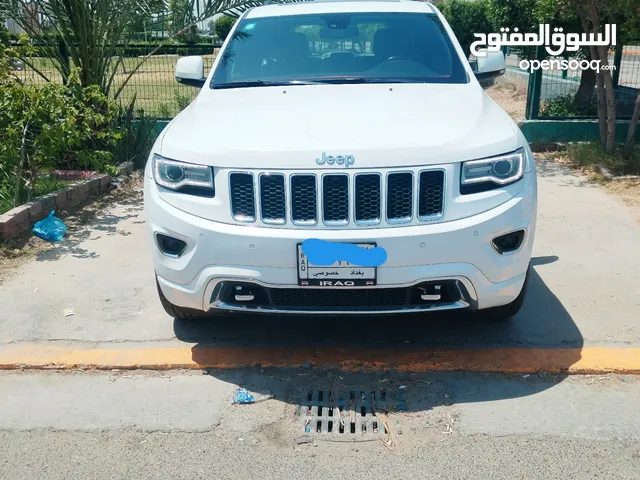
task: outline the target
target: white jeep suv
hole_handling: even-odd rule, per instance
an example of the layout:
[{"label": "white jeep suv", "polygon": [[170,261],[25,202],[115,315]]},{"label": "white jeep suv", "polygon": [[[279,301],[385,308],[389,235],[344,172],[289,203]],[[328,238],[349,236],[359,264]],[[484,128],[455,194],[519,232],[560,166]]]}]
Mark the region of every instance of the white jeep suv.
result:
[{"label": "white jeep suv", "polygon": [[535,167],[531,149],[514,121],[486,95],[479,81],[505,73],[504,54],[495,51],[469,62],[445,19],[430,2],[390,1],[319,1],[257,7],[246,12],[237,20],[206,78],[201,57],[179,58],[175,76],[180,83],[201,87],[196,99],[164,129],[153,148],[145,172],[145,215],[160,298],[168,314],[181,319],[221,312],[254,312],[278,314],[379,314],[461,309],[480,311],[494,318],[509,318],[519,311],[525,295],[536,220],[537,188]]}]

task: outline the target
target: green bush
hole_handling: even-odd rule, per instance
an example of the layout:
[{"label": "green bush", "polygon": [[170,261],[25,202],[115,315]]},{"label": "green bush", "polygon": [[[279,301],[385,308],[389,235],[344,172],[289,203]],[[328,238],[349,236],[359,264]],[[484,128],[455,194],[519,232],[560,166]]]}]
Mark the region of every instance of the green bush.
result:
[{"label": "green bush", "polygon": [[5,200],[10,195],[19,204],[29,192],[37,192],[40,173],[56,168],[89,169],[110,172],[114,170],[113,150],[128,132],[117,124],[118,108],[116,103],[101,93],[98,86],[81,87],[77,70],[73,71],[67,84],[25,85],[13,78],[8,63],[11,56],[4,47],[0,47],[0,191]]},{"label": "green bush", "polygon": [[224,41],[233,27],[236,21],[234,18],[224,15],[220,17],[215,21],[215,31],[220,40]]},{"label": "green bush", "polygon": [[474,37],[473,33],[491,33],[493,27],[488,17],[488,13],[492,0],[477,0],[473,1],[463,0],[449,0],[440,5],[441,11],[454,32],[463,49],[468,56],[470,52],[470,46],[477,38]]},{"label": "green bush", "polygon": [[[153,55],[205,55],[212,54],[217,45],[211,43],[180,44],[182,43],[169,43],[161,46]],[[127,58],[133,58],[146,56],[161,44],[157,42],[138,42],[120,45],[115,50],[115,55]],[[40,43],[35,43],[25,52],[21,52],[21,57],[51,57],[53,53],[52,49],[57,47]]]},{"label": "green bush", "polygon": [[117,125],[128,133],[118,141],[112,150],[115,159],[119,161],[132,161],[134,164],[134,168],[140,168],[144,166],[151,148],[156,138],[155,129],[156,123],[155,119],[145,114],[142,109],[135,110],[136,97],[134,96],[128,105],[125,107],[120,106],[117,118]]},{"label": "green bush", "polygon": [[166,102],[162,102],[156,105],[157,118],[169,119],[172,118],[183,110],[192,102],[193,98],[191,95],[185,94],[175,88],[172,101]]},{"label": "green bush", "polygon": [[[170,44],[162,45],[153,55],[179,55],[183,56],[192,55],[205,55],[213,53],[214,47],[212,43],[202,43],[198,44],[187,45],[179,44]],[[117,49],[117,55],[124,57],[138,57],[147,55],[156,48],[160,44],[152,43],[139,42],[139,43],[123,45]]]},{"label": "green bush", "polygon": [[543,101],[541,108],[539,113],[540,117],[568,117],[591,116],[597,116],[597,101],[594,95],[587,107],[580,107],[575,100],[575,95],[571,93],[559,96],[552,99]]},{"label": "green bush", "polygon": [[192,96],[181,93],[177,88],[174,92],[174,103],[178,111],[179,112],[185,109],[192,101]]},{"label": "green bush", "polygon": [[174,117],[173,116],[172,108],[170,104],[163,102],[158,104],[156,108],[158,113],[158,117],[160,118],[167,119]]}]

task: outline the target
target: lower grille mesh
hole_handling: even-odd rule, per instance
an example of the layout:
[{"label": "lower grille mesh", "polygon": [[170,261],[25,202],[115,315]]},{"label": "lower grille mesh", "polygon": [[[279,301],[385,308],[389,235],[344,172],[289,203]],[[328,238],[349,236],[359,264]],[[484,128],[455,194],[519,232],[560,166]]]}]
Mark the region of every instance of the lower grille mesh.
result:
[{"label": "lower grille mesh", "polygon": [[279,307],[301,307],[322,309],[361,310],[381,308],[401,307],[407,305],[409,301],[409,289],[405,288],[348,289],[307,289],[271,288],[269,290],[273,304]]}]

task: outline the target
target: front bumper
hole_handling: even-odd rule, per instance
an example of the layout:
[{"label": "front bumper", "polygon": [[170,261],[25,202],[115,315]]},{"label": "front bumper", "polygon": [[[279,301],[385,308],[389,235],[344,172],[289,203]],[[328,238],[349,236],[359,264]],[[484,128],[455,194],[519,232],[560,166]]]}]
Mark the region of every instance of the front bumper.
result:
[{"label": "front bumper", "polygon": [[[226,282],[244,282],[267,288],[309,289],[314,287],[298,287],[296,245],[309,238],[358,243],[375,242],[388,252],[388,260],[377,270],[377,286],[365,289],[405,289],[427,281],[449,281],[460,287],[461,296],[446,303],[380,308],[375,313],[394,313],[426,309],[437,310],[460,308],[481,309],[508,304],[517,297],[523,286],[533,247],[536,216],[536,194],[535,171],[524,176],[522,192],[496,208],[464,219],[427,225],[359,230],[327,230],[283,229],[224,224],[197,217],[176,208],[161,199],[153,181],[145,181],[145,216],[155,271],[163,294],[173,305],[205,311],[212,309],[246,311],[248,307],[229,303],[220,297],[221,286]],[[526,233],[521,246],[517,251],[501,255],[490,245],[495,236],[523,228]],[[184,240],[188,244],[185,253],[179,258],[171,258],[161,253],[155,242],[156,232]],[[330,309],[282,308],[270,303],[254,310],[273,313],[373,313],[368,308]]]}]

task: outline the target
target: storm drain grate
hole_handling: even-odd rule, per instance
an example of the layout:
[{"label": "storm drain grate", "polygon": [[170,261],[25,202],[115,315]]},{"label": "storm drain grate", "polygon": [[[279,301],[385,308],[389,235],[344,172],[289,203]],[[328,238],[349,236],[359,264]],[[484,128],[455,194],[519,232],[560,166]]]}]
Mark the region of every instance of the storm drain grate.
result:
[{"label": "storm drain grate", "polygon": [[306,393],[306,397],[297,406],[297,414],[303,424],[306,433],[357,434],[383,434],[387,433],[383,424],[376,416],[376,411],[388,411],[388,400],[386,390],[354,390],[335,393],[328,390],[311,390]]}]

